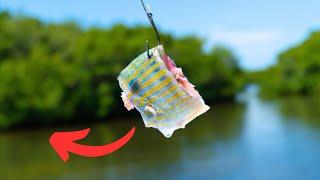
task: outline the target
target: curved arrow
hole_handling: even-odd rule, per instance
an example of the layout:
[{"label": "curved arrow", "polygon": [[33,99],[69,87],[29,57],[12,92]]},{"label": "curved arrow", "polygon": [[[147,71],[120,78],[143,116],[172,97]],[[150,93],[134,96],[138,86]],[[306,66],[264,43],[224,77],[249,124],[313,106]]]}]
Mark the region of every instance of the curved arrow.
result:
[{"label": "curved arrow", "polygon": [[76,141],[82,139],[86,137],[90,131],[90,128],[85,129],[83,130],[67,132],[56,132],[52,134],[49,140],[49,142],[53,148],[63,161],[66,162],[69,158],[69,152],[82,156],[89,157],[97,157],[106,155],[111,153],[117,150],[126,144],[133,136],[135,132],[135,127],[133,127],[129,132],[122,137],[116,141],[112,142],[112,143],[100,146],[91,146],[78,144],[73,141]]}]

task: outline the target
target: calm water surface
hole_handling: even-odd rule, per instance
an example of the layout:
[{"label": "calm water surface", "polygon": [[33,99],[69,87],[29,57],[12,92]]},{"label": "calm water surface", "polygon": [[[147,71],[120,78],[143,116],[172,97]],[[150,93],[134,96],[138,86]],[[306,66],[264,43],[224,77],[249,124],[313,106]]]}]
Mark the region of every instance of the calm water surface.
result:
[{"label": "calm water surface", "polygon": [[137,128],[136,133],[132,140],[123,148],[111,155],[100,158],[83,158],[72,154],[67,165],[62,162],[48,143],[48,138],[52,132],[64,130],[77,130],[85,127],[43,129],[35,131],[23,131],[4,133],[0,134],[0,179],[120,179],[165,179],[192,179],[196,177],[202,177],[206,179],[320,179],[320,100],[309,98],[293,97],[287,100],[265,101],[257,97],[257,88],[253,86],[240,95],[236,104],[218,104],[213,106],[209,112],[201,116],[188,125],[185,130],[179,130],[169,139],[164,138],[158,131],[144,127],[141,120],[137,118],[129,119],[125,121],[111,122],[107,121],[91,127],[91,131],[88,137],[79,143],[87,143],[91,145],[102,145],[118,138],[128,131],[134,124]]}]

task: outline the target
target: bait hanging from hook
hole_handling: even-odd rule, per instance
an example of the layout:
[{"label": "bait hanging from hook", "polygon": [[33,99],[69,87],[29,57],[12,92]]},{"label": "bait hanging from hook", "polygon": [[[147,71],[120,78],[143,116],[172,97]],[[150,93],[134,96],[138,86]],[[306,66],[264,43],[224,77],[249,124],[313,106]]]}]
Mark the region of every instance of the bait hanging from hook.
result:
[{"label": "bait hanging from hook", "polygon": [[177,67],[173,60],[166,54],[162,45],[161,45],[159,33],[153,20],[151,11],[147,9],[142,0],[141,0],[143,7],[154,30],[158,41],[158,46],[157,46],[149,50],[149,40],[146,41],[146,45],[147,51],[136,58],[122,71],[118,77],[119,84],[122,90],[121,96],[125,107],[129,110],[136,108],[140,113],[146,127],[151,127],[156,128],[167,138],[171,136],[175,130],[183,128],[191,121],[198,116],[209,110],[210,107],[206,105],[199,93],[184,75],[181,68]]}]

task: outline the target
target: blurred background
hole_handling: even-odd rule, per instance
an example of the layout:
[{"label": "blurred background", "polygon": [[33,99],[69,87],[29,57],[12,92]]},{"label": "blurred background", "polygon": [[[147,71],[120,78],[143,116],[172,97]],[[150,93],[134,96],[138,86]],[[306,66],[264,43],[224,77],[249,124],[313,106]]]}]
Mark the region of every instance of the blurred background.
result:
[{"label": "blurred background", "polygon": [[[119,73],[132,60],[145,50],[145,43],[148,38],[152,46],[156,45],[156,38],[139,0],[100,1],[96,0],[84,1],[0,0],[0,179],[143,179],[191,179],[198,177],[209,179],[319,179],[320,145],[320,49],[319,11],[320,1],[314,0],[301,1],[277,0],[264,1],[242,0],[202,0],[194,1],[146,0],[150,5],[166,51],[176,62],[211,107],[207,113],[197,118],[184,129],[176,131],[170,139],[164,138],[157,130],[144,127],[141,117],[136,111],[127,112],[122,103],[117,77]],[[135,136],[125,147],[110,155],[94,159],[72,155],[67,164],[63,163],[48,143],[49,136],[56,131],[68,131],[91,127],[90,135],[79,143],[94,145],[106,144],[125,134],[133,126],[138,127]]]}]

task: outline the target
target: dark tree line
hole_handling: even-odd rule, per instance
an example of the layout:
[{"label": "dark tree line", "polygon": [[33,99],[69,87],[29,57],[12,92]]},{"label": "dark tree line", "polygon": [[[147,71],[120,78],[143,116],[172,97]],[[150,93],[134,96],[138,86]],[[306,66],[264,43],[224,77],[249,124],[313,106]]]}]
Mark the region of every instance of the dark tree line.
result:
[{"label": "dark tree line", "polygon": [[256,74],[258,78],[259,84],[261,85],[262,93],[267,96],[278,96],[305,95],[312,96],[314,95],[319,96],[320,88],[320,31],[318,31],[310,34],[310,36],[306,40],[299,44],[279,54],[277,63],[273,66],[263,71]]}]

